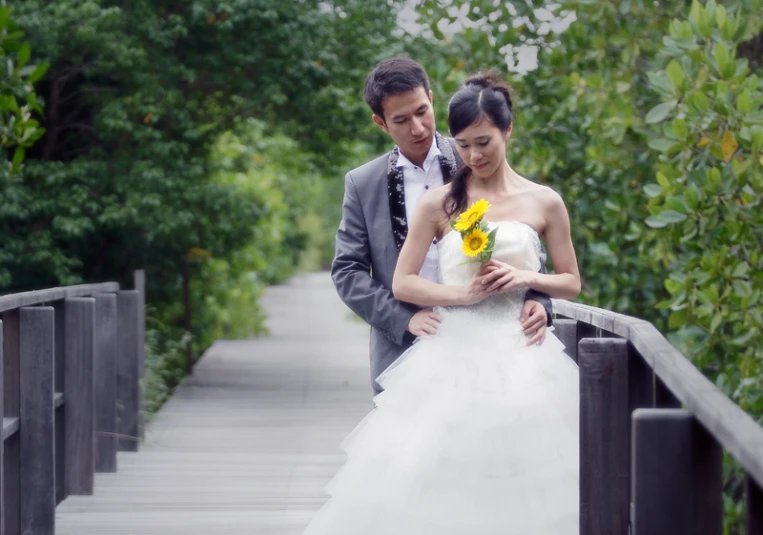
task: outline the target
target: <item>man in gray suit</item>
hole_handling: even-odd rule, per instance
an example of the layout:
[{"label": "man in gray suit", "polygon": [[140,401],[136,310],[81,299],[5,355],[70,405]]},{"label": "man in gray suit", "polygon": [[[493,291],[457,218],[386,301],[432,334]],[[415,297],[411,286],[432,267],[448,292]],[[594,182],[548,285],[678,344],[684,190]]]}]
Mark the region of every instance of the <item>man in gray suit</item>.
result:
[{"label": "man in gray suit", "polygon": [[[440,318],[434,311],[396,300],[392,295],[391,286],[399,252],[407,234],[408,223],[420,198],[427,190],[448,183],[462,163],[452,141],[436,132],[432,98],[427,75],[419,64],[409,59],[393,58],[382,62],[367,76],[364,98],[373,112],[373,121],[396,142],[396,147],[390,152],[346,174],[342,219],[336,237],[336,255],[332,265],[331,275],[341,299],[371,326],[370,357],[372,386],[375,394],[382,390],[375,379],[412,344],[416,337],[436,334]],[[536,292],[528,292],[521,318],[529,343],[542,342],[551,314],[551,299]],[[420,274],[433,281],[438,281],[436,239],[431,246]]]}]

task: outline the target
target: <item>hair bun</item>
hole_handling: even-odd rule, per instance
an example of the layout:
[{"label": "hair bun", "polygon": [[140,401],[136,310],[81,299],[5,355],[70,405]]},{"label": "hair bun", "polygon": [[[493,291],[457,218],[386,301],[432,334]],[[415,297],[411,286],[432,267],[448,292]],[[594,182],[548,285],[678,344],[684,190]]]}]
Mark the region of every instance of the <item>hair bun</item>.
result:
[{"label": "hair bun", "polygon": [[507,83],[502,80],[497,72],[489,70],[483,70],[468,78],[464,83],[465,86],[481,90],[489,89],[497,92],[503,95],[507,103],[510,111],[513,106],[511,94],[512,89]]}]

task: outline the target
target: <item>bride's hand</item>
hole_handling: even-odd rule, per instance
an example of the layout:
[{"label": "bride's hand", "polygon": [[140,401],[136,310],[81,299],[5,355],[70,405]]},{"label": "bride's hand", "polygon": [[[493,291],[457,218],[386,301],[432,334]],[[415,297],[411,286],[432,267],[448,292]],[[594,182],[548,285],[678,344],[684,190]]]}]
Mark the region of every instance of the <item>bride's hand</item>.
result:
[{"label": "bride's hand", "polygon": [[506,263],[491,259],[483,265],[481,270],[478,275],[485,289],[489,293],[504,293],[517,288],[530,288],[537,273],[531,271],[518,269]]},{"label": "bride's hand", "polygon": [[482,277],[478,274],[473,277],[470,285],[463,288],[464,293],[461,304],[466,305],[472,305],[480,302],[490,295],[489,294],[482,283]]}]

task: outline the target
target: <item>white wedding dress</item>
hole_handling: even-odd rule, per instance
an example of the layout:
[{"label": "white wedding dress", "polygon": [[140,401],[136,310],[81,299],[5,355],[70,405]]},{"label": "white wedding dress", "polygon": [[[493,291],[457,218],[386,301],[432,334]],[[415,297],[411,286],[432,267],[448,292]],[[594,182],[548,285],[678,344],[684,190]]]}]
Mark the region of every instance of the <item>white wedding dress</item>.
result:
[{"label": "white wedding dress", "polygon": [[[494,295],[476,306],[439,309],[443,319],[437,335],[422,338],[377,379],[385,390],[374,398],[376,406],[341,445],[349,458],[326,489],[331,497],[309,525],[303,535],[577,535],[579,507],[578,367],[563,351],[562,343],[550,332],[542,345],[528,347],[518,320],[524,300],[524,290],[512,295]],[[520,269],[539,270],[540,239],[532,228],[517,221],[499,221],[493,256]],[[478,268],[478,264],[464,264],[460,235],[452,231],[439,242],[440,271],[443,284],[467,285]]]}]

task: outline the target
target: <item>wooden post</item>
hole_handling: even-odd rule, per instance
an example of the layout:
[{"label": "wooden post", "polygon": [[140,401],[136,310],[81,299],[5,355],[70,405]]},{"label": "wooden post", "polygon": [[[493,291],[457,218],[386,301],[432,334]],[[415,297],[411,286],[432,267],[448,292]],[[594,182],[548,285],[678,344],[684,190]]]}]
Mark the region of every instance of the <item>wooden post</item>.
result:
[{"label": "wooden post", "polygon": [[659,376],[655,375],[654,379],[655,385],[655,395],[654,393],[655,402],[654,407],[659,408],[681,408],[683,403],[669,390]]},{"label": "wooden post", "polygon": [[578,341],[577,334],[578,323],[576,320],[564,319],[555,319],[553,323],[554,325],[554,333],[565,346],[565,353],[576,362],[578,362],[578,358],[577,345]]},{"label": "wooden post", "polygon": [[191,376],[194,365],[193,358],[191,337],[192,325],[191,294],[190,283],[190,267],[188,259],[183,259],[182,264],[182,276],[183,298],[185,313],[184,323],[185,325],[185,331],[189,334],[186,346],[186,373]]},{"label": "wooden post", "polygon": [[[3,328],[4,378],[4,416],[10,418],[19,418],[20,400],[20,391],[19,368],[20,364],[19,345],[19,323],[20,311],[16,309],[2,313]],[[15,535],[21,533],[20,524],[20,438],[18,432],[3,441],[4,450],[3,489],[2,503],[0,501],[0,515],[3,519],[5,531],[3,535]]]},{"label": "wooden post", "polygon": [[629,410],[627,364],[627,341],[623,339],[604,338],[600,339],[583,339],[579,345],[580,387],[580,534],[585,535],[624,535],[628,534],[629,512],[629,496],[628,475],[629,470],[628,445]]},{"label": "wooden post", "polygon": [[65,359],[66,320],[65,313],[65,300],[61,299],[53,304],[55,312],[55,324],[54,387],[55,395],[63,397],[63,403],[55,408],[54,416],[55,426],[55,438],[54,442],[55,454],[56,486],[56,504],[61,503],[66,497],[66,461],[65,456],[66,436]]},{"label": "wooden post", "polygon": [[26,307],[20,309],[19,340],[19,358],[20,399],[19,422],[21,484],[20,489],[20,534],[55,535],[55,480],[53,375],[54,371],[54,311],[52,307]]},{"label": "wooden post", "polygon": [[5,535],[3,503],[4,495],[4,459],[6,422],[4,404],[4,359],[3,336],[3,322],[0,320],[0,535]]},{"label": "wooden post", "polygon": [[115,294],[100,294],[95,296],[95,307],[96,335],[94,365],[95,410],[95,471],[100,472],[117,472],[116,406],[117,364],[117,298]]},{"label": "wooden post", "polygon": [[138,310],[139,308],[139,336],[138,340],[139,356],[139,407],[138,420],[139,436],[141,440],[145,438],[145,385],[144,381],[145,377],[145,313],[146,303],[145,274],[145,270],[136,270],[134,273],[134,288],[138,291],[139,297]]},{"label": "wooden post", "polygon": [[137,290],[126,290],[117,292],[117,336],[118,354],[117,377],[117,422],[118,446],[120,451],[137,451],[139,438],[138,424],[139,404],[139,367],[138,363],[139,353],[139,312],[138,308],[139,296]]},{"label": "wooden post", "polygon": [[65,439],[65,491],[67,495],[91,495],[94,490],[94,386],[93,375],[95,344],[95,300],[91,298],[68,298],[65,307],[65,385],[66,422]]},{"label": "wooden post", "polygon": [[745,498],[746,520],[746,535],[763,535],[763,490],[749,475],[745,474]]},{"label": "wooden post", "polygon": [[677,533],[690,533],[698,535],[720,535],[722,531],[723,506],[722,501],[722,451],[719,445],[695,419],[690,412],[679,409],[637,409],[633,415],[632,493],[634,498],[634,509],[632,535],[673,535]]}]

